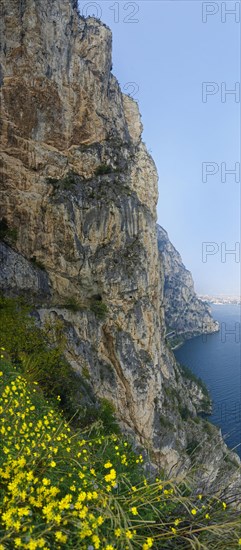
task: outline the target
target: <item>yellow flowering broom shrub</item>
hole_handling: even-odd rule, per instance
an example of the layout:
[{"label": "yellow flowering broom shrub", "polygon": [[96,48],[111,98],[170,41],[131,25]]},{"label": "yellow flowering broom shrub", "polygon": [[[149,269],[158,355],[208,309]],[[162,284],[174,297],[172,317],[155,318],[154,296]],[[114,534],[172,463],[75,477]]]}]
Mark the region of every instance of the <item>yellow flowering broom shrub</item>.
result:
[{"label": "yellow flowering broom shrub", "polygon": [[0,550],[26,549],[33,550],[41,548],[45,550],[78,549],[94,550],[99,549],[150,549],[186,548],[226,549],[239,548],[241,543],[240,514],[225,503],[213,497],[202,495],[195,495],[184,481],[145,478],[142,455],[134,453],[130,443],[118,435],[103,435],[99,429],[76,430],[67,422],[55,403],[47,401],[37,381],[28,381],[21,370],[21,366],[9,360],[9,351],[4,344],[0,352]]}]

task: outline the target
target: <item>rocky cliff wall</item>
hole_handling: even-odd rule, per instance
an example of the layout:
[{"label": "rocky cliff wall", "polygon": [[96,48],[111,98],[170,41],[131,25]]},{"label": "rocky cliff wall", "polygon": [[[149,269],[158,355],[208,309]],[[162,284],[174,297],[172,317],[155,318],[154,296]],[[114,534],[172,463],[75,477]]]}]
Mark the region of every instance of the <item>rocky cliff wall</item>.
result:
[{"label": "rocky cliff wall", "polygon": [[[1,200],[0,226],[2,270],[1,287],[8,294],[24,293],[36,306],[41,320],[62,318],[68,343],[66,354],[74,369],[81,374],[88,372],[88,382],[94,394],[108,399],[114,404],[117,416],[124,430],[134,434],[138,442],[149,447],[152,460],[168,469],[189,468],[191,461],[188,444],[198,439],[204,442],[199,454],[204,483],[224,486],[225,470],[222,466],[227,450],[217,430],[208,435],[205,424],[197,419],[197,413],[206,407],[201,389],[184,379],[171,352],[166,348],[163,302],[164,282],[161,275],[156,230],[157,174],[154,163],[141,139],[142,126],[136,102],[123,94],[111,70],[111,32],[104,24],[92,18],[84,19],[78,15],[75,2],[59,0],[1,0],[1,7]],[[237,482],[237,469],[234,465],[229,478],[230,488]]]},{"label": "rocky cliff wall", "polygon": [[[71,2],[23,1],[3,2],[1,65],[2,83],[2,176],[3,210],[1,216],[8,248],[3,249],[5,270],[23,257],[33,268],[47,272],[49,292],[44,297],[43,304],[65,318],[67,325],[72,324],[74,337],[69,342],[68,355],[79,372],[86,365],[99,395],[106,395],[114,401],[119,418],[146,439],[151,439],[155,407],[154,401],[161,391],[161,371],[168,375],[168,367],[161,361],[160,324],[160,288],[156,234],[157,175],[154,163],[141,140],[142,127],[137,106],[131,99],[123,95],[111,71],[111,33],[107,27],[94,19],[81,19]],[[31,270],[23,262],[21,269],[8,279],[8,291],[22,288],[22,273],[27,269],[25,280]],[[109,308],[105,320],[101,322],[91,309],[96,300]],[[64,307],[68,300],[77,303],[80,312],[68,315]],[[37,291],[29,276],[29,293]]]},{"label": "rocky cliff wall", "polygon": [[211,315],[211,310],[208,305],[200,300],[195,292],[193,279],[191,273],[186,269],[178,252],[169,240],[167,232],[159,225],[157,227],[158,245],[163,273],[164,281],[164,301],[165,319],[167,328],[167,332],[174,331],[176,336],[186,339],[198,335],[205,333],[211,333],[219,330],[219,325],[217,321],[214,321]]}]

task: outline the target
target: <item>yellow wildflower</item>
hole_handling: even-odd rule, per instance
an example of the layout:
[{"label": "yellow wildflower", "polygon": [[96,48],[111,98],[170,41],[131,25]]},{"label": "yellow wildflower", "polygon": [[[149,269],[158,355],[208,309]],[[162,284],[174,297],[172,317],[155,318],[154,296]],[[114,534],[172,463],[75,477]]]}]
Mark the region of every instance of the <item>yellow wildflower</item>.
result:
[{"label": "yellow wildflower", "polygon": [[104,468],[106,468],[107,469],[112,467],[112,463],[109,461],[104,464]]},{"label": "yellow wildflower", "polygon": [[105,481],[107,482],[112,481],[116,479],[116,473],[115,469],[111,468],[113,469],[111,469],[109,474],[105,475]]},{"label": "yellow wildflower", "polygon": [[95,549],[99,549],[100,547],[100,538],[96,535],[94,534],[92,537],[92,541],[94,544]]},{"label": "yellow wildflower", "polygon": [[30,540],[27,546],[28,549],[31,550],[35,550],[38,546],[38,541],[34,540]]},{"label": "yellow wildflower", "polygon": [[51,483],[49,479],[47,478],[43,478],[42,482],[44,486],[50,485]]},{"label": "yellow wildflower", "polygon": [[144,544],[143,543],[142,550],[147,550],[153,546],[154,539],[150,537],[149,536]]},{"label": "yellow wildflower", "polygon": [[67,536],[65,535],[60,531],[56,531],[55,535],[56,541],[64,543],[67,541]]},{"label": "yellow wildflower", "polygon": [[97,523],[98,525],[102,525],[104,521],[103,517],[101,516],[100,515],[97,519]]}]

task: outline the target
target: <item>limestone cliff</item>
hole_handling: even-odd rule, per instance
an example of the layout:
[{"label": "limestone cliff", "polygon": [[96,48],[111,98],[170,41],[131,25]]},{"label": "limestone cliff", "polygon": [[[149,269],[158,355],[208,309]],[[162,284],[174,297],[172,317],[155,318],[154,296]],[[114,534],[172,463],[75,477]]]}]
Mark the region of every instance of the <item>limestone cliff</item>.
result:
[{"label": "limestone cliff", "polygon": [[[25,294],[38,310],[40,320],[62,318],[68,342],[65,354],[78,374],[88,373],[88,382],[94,394],[108,399],[114,404],[117,416],[124,430],[131,432],[141,444],[149,445],[152,461],[167,468],[186,468],[191,464],[190,444],[198,439],[203,443],[198,456],[201,464],[200,483],[224,487],[226,473],[223,460],[228,451],[216,429],[210,434],[196,413],[206,408],[205,397],[200,388],[183,377],[172,354],[166,347],[163,302],[163,282],[160,278],[160,268],[156,230],[157,175],[154,163],[141,139],[142,126],[136,102],[122,94],[117,81],[111,72],[111,32],[104,24],[93,18],[84,19],[79,16],[75,1],[53,0],[1,0],[1,179],[1,203],[0,226],[2,271],[1,286],[6,294]],[[230,469],[229,488],[237,485],[239,459],[233,459],[235,465]]]},{"label": "limestone cliff", "polygon": [[186,339],[204,333],[209,333],[219,331],[219,326],[218,322],[213,320],[209,306],[198,298],[195,292],[193,279],[191,273],[186,269],[178,252],[169,240],[167,232],[159,225],[157,226],[158,246],[164,278],[164,301],[165,319],[168,332],[174,331],[173,338],[179,337]]}]

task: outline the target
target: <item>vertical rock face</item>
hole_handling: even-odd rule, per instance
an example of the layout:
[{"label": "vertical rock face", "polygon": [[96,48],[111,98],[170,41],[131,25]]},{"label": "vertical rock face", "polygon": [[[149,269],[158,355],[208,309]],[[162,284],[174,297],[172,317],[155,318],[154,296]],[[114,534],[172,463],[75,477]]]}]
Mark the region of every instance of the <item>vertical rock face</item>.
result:
[{"label": "vertical rock face", "polygon": [[209,306],[198,298],[194,289],[194,285],[191,273],[185,268],[180,255],[170,241],[167,233],[159,224],[157,227],[158,245],[164,276],[164,299],[165,319],[168,332],[173,331],[175,336],[180,336],[185,339],[204,333],[215,332],[219,330],[219,326],[218,322],[213,320]]},{"label": "vertical rock face", "polygon": [[[111,73],[111,33],[107,27],[94,19],[82,20],[72,2],[26,0],[22,2],[3,1],[3,17],[1,21],[2,129],[2,175],[3,209],[1,217],[5,225],[5,241],[15,249],[5,259],[5,272],[9,266],[8,291],[22,287],[23,271],[29,269],[22,262],[18,281],[13,273],[14,258],[23,257],[32,263],[32,270],[37,265],[45,268],[51,288],[51,303],[49,292],[45,297],[45,306],[55,306],[55,312],[65,318],[67,326],[73,327],[69,341],[68,357],[78,371],[87,365],[97,393],[109,397],[115,404],[119,418],[142,438],[149,440],[153,431],[154,401],[161,389],[161,370],[167,370],[161,360],[160,327],[160,289],[156,232],[157,173],[153,162],[141,140],[142,127],[137,106],[129,97],[123,95],[115,78]],[[95,300],[107,304],[108,312],[104,321],[99,321],[90,309]],[[75,300],[80,306],[80,313],[70,314],[62,307],[68,299]],[[29,277],[30,292],[36,287]]]},{"label": "vertical rock face", "polygon": [[[0,232],[4,270],[0,280],[2,289],[9,294],[27,292],[37,305],[41,319],[59,317],[63,319],[68,342],[66,354],[73,367],[80,373],[86,372],[94,393],[113,402],[119,419],[124,429],[135,433],[141,443],[150,443],[155,461],[170,468],[177,464],[182,454],[186,465],[191,462],[187,452],[188,438],[195,433],[206,442],[208,461],[216,452],[205,431],[192,420],[202,408],[203,393],[195,384],[190,385],[182,377],[172,354],[166,347],[163,302],[164,279],[160,279],[160,268],[156,229],[157,175],[154,163],[141,139],[142,126],[137,106],[133,100],[122,94],[117,81],[111,73],[111,32],[105,25],[93,18],[83,19],[78,14],[75,1],[47,0],[1,0],[1,146],[1,197]],[[220,478],[219,466],[214,459],[212,467],[208,464],[208,475],[212,483]],[[220,437],[216,434],[211,437],[218,442],[222,457],[227,450]]]}]

